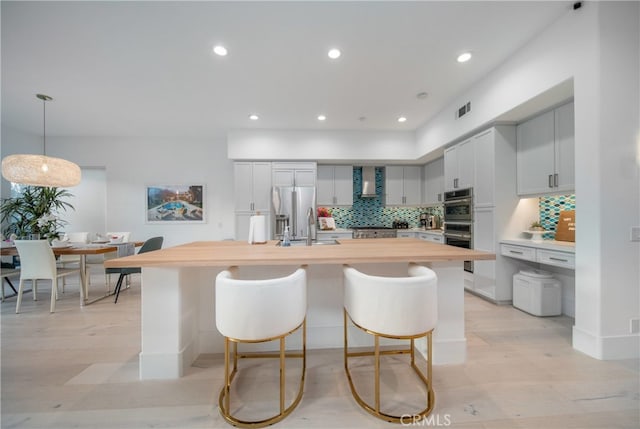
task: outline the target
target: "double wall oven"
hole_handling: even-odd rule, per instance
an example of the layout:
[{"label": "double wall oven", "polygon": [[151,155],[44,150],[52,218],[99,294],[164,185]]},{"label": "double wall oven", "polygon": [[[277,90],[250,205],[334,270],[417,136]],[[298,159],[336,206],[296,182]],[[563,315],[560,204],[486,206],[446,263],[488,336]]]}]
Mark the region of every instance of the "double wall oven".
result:
[{"label": "double wall oven", "polygon": [[[445,244],[464,248],[473,249],[473,189],[470,188],[445,192],[444,205],[444,232]],[[464,271],[473,272],[473,261],[464,261]]]}]

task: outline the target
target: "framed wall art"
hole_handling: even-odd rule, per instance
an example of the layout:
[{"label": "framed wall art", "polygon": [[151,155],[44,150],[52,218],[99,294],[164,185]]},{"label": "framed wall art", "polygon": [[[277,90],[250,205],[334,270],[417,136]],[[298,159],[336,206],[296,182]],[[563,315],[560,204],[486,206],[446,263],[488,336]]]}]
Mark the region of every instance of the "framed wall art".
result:
[{"label": "framed wall art", "polygon": [[204,200],[204,185],[152,185],[146,187],[146,223],[205,223]]}]

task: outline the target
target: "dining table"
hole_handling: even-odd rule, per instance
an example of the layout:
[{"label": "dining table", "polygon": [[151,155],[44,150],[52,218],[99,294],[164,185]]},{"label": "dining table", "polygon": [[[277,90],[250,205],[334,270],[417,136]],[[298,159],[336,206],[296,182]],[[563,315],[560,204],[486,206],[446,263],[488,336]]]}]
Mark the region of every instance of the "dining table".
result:
[{"label": "dining table", "polygon": [[[51,246],[52,250],[55,256],[66,255],[76,255],[80,257],[80,306],[88,305],[112,295],[113,295],[108,284],[104,294],[91,300],[89,299],[88,280],[86,273],[87,259],[87,255],[100,255],[118,251],[118,246],[125,243],[94,242],[90,243],[74,243],[62,246]],[[0,249],[0,256],[14,256],[18,255],[18,251],[13,243],[7,242],[2,242]],[[141,241],[133,241],[134,247],[140,247],[145,242]]]}]

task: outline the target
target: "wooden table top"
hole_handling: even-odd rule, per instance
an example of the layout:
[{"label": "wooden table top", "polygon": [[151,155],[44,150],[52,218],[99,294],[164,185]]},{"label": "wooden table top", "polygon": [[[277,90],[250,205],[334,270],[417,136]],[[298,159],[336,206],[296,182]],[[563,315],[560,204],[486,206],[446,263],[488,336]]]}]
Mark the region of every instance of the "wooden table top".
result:
[{"label": "wooden table top", "polygon": [[242,241],[201,241],[111,260],[105,262],[105,267],[218,267],[268,265],[299,265],[410,262],[461,261],[470,260],[494,260],[496,254],[435,243],[417,239],[405,239],[389,238],[387,239],[356,239],[338,240],[340,245],[301,246],[281,247],[276,245],[277,241],[270,241],[265,244],[251,245]]},{"label": "wooden table top", "polygon": [[[105,244],[96,244],[76,245],[69,247],[61,247],[57,248],[51,247],[55,255],[90,255],[103,254],[113,252],[117,252],[118,246],[107,243]],[[3,246],[0,250],[0,255],[5,256],[12,256],[19,255],[15,246]],[[142,246],[143,242],[133,242],[136,247]]]}]

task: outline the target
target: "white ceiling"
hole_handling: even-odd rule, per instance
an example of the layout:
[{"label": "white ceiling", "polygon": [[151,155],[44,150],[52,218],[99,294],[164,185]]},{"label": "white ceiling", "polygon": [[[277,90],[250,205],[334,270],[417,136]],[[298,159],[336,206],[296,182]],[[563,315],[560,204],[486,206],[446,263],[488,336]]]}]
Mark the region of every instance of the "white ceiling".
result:
[{"label": "white ceiling", "polygon": [[[69,136],[163,136],[208,137],[241,128],[414,130],[564,13],[570,11],[572,2],[394,2],[54,2],[1,2],[2,62],[2,124],[29,133],[42,134],[42,102],[35,98],[36,92],[52,96],[55,100],[47,105],[47,134]],[[456,63],[457,54],[467,50],[473,51],[474,58],[466,64]],[[229,56],[220,58],[211,52],[216,43],[227,45]],[[330,47],[339,47],[343,53],[339,60],[329,60],[326,54]],[[261,120],[252,123],[247,116],[255,111]],[[425,100],[416,99],[416,94],[425,90],[429,95]],[[320,112],[328,116],[323,124],[315,119]],[[409,119],[402,124],[395,121],[401,114]]]}]

